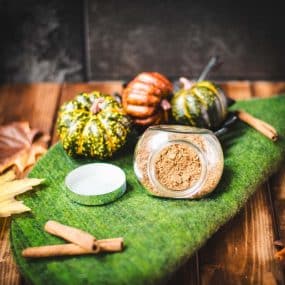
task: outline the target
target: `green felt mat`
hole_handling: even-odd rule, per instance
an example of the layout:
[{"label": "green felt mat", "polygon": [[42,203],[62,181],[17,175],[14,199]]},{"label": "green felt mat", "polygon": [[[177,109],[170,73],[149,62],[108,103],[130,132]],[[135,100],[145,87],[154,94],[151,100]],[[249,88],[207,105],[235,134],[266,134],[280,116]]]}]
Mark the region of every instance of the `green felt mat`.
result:
[{"label": "green felt mat", "polygon": [[[225,158],[225,165],[223,177],[216,191],[206,198],[194,201],[161,199],[148,196],[136,179],[132,167],[132,149],[129,145],[125,155],[123,152],[112,162],[125,170],[128,184],[126,194],[119,200],[109,205],[93,207],[82,206],[70,201],[65,194],[64,177],[69,171],[82,163],[82,161],[75,161],[66,156],[60,144],[56,145],[37,163],[30,176],[47,179],[40,190],[23,195],[26,204],[33,209],[31,213],[13,218],[11,230],[11,239],[14,256],[24,277],[36,284],[156,284],[164,281],[204,243],[218,228],[229,220],[244,204],[260,183],[264,181],[282,162],[285,150],[285,95],[268,99],[256,99],[249,101],[236,103],[233,108],[242,108],[274,125],[281,136],[277,143],[272,142],[244,124],[238,122],[231,132],[222,139]],[[26,247],[60,243],[64,241],[44,232],[42,227],[49,218],[89,231],[98,238],[124,236],[126,247],[122,253],[62,258],[55,258],[36,260],[28,260],[21,257],[21,250]]]}]

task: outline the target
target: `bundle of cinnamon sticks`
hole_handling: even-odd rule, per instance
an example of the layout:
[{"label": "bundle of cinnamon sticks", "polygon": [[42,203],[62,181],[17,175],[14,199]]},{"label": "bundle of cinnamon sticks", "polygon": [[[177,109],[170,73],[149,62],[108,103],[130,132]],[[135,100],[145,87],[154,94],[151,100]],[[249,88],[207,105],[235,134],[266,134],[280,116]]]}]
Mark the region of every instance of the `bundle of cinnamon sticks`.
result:
[{"label": "bundle of cinnamon sticks", "polygon": [[69,242],[65,244],[51,245],[42,246],[36,247],[31,247],[27,248],[22,251],[22,256],[32,258],[50,257],[57,256],[84,255],[89,254],[97,254],[101,252],[119,252],[123,250],[124,242],[122,237],[106,239],[97,240],[94,236],[89,233],[79,229],[70,226],[64,225],[58,222],[50,220],[45,224],[44,229],[47,232],[51,234],[62,238]]}]

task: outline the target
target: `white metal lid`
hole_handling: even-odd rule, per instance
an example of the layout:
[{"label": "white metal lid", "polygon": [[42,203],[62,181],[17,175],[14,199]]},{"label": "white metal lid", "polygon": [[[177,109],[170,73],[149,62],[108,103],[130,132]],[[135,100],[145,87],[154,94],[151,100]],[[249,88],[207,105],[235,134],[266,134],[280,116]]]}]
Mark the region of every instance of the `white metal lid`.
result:
[{"label": "white metal lid", "polygon": [[68,189],[67,193],[70,198],[74,201],[81,204],[88,205],[100,205],[109,203],[117,199],[123,195],[126,189],[126,177],[124,171],[119,167],[112,164],[106,163],[90,163],[79,167],[73,170],[66,176],[65,180],[65,184]]}]

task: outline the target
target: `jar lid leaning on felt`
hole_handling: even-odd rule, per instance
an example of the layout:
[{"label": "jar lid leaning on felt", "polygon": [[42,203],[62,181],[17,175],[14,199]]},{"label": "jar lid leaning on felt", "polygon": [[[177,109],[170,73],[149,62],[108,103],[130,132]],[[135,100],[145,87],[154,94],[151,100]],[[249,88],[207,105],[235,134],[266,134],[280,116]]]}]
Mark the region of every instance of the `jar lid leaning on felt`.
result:
[{"label": "jar lid leaning on felt", "polygon": [[209,130],[186,126],[174,125],[160,125],[149,127],[138,141],[135,151],[134,162],[134,170],[138,179],[144,187],[151,195],[172,198],[188,199],[199,198],[213,191],[219,182],[223,172],[224,161],[222,149],[219,141],[213,132]]}]

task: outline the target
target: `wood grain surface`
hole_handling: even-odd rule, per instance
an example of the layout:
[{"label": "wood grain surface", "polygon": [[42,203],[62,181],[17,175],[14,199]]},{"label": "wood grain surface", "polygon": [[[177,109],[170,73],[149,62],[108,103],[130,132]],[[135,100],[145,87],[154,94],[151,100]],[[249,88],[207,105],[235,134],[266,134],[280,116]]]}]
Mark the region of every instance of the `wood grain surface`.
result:
[{"label": "wood grain surface", "polygon": [[[222,228],[205,244],[203,248],[184,265],[179,269],[167,285],[178,284],[186,285],[199,284],[284,284],[284,268],[273,260],[275,249],[273,241],[277,239],[285,240],[285,168],[283,168],[256,192],[248,202],[244,209],[226,225]],[[32,127],[36,127],[52,135],[52,143],[56,142],[57,138],[55,133],[54,124],[56,119],[58,108],[64,101],[69,100],[78,92],[87,91],[95,89],[108,93],[121,92],[121,82],[99,82],[56,85],[52,83],[21,85],[7,85],[0,87],[0,124],[18,120],[28,120]],[[254,97],[265,97],[285,91],[285,82],[263,82],[236,81],[223,83],[222,86],[229,96],[235,99],[248,99]],[[1,219],[0,224],[0,284],[22,284],[23,282],[12,259],[10,249],[8,237],[9,225],[9,219]]]},{"label": "wood grain surface", "polygon": [[[5,124],[14,121],[29,121],[32,128],[38,128],[46,133],[51,134],[57,103],[60,93],[60,85],[51,83],[44,83],[42,84],[32,84],[10,85],[5,85],[0,88],[0,123]],[[0,219],[0,284],[21,284],[21,279],[16,266],[13,261],[10,249],[10,245],[8,235],[10,222],[10,218]]]}]

